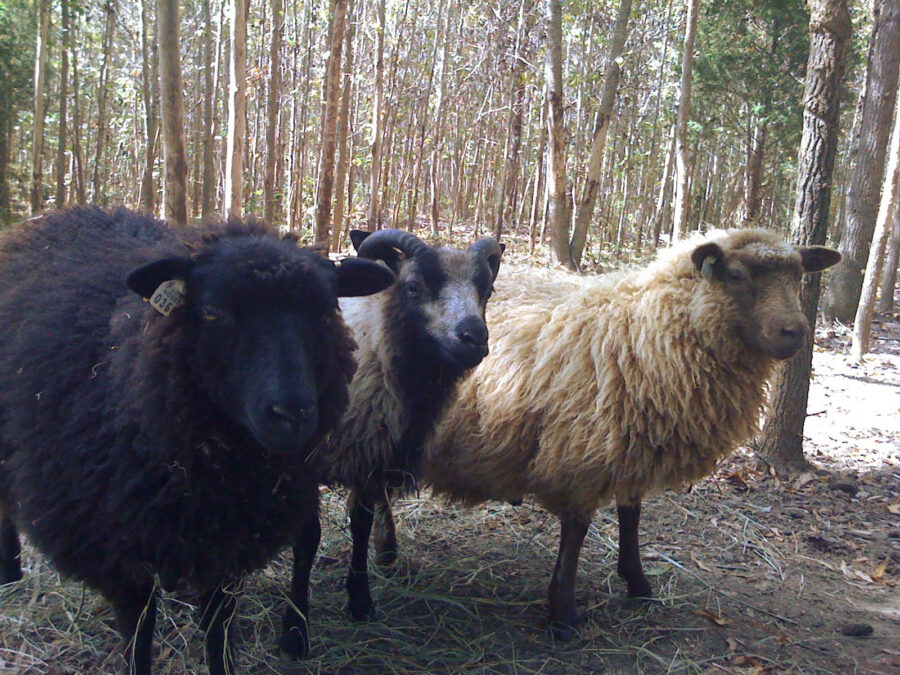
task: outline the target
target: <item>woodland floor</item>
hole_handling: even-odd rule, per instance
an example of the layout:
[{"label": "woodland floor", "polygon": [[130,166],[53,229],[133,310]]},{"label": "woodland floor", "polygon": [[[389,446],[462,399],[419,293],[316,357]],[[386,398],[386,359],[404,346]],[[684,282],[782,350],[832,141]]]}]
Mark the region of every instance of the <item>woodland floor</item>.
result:
[{"label": "woodland floor", "polygon": [[[467,512],[432,500],[426,493],[400,502],[396,508],[405,573],[372,577],[381,620],[357,625],[345,616],[343,583],[350,547],[342,492],[323,493],[323,542],[312,580],[312,657],[298,666],[281,662],[274,647],[290,571],[286,556],[249,578],[238,611],[238,664],[242,673],[372,672],[573,673],[601,672],[776,673],[900,673],[900,315],[883,316],[875,327],[874,351],[859,368],[846,363],[849,334],[818,334],[805,447],[813,469],[788,483],[759,469],[750,449],[739,450],[712,476],[682,491],[664,493],[645,501],[641,529],[645,566],[657,597],[649,602],[629,601],[615,572],[617,530],[613,508],[598,512],[582,553],[576,597],[587,613],[576,640],[556,643],[546,628],[546,588],[556,555],[558,522],[529,502],[517,507],[495,502]],[[112,613],[98,595],[60,577],[27,546],[24,554],[25,580],[0,588],[0,673],[112,673],[124,667]],[[187,605],[167,597],[156,625],[156,665],[159,673],[202,673],[202,636]]]}]

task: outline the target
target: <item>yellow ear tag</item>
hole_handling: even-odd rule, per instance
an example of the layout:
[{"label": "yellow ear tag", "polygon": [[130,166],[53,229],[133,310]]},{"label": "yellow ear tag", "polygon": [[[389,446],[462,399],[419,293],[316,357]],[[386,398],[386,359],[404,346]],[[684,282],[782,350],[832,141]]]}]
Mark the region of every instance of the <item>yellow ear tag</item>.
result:
[{"label": "yellow ear tag", "polygon": [[185,284],[184,279],[172,279],[164,282],[158,287],[149,300],[150,304],[159,312],[165,316],[169,316],[174,309],[184,304],[185,300],[184,292]]}]

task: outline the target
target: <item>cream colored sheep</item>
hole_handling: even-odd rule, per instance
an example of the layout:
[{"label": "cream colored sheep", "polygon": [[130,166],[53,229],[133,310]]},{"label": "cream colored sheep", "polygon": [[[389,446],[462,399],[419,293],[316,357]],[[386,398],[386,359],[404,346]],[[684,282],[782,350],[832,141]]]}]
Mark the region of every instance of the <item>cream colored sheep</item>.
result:
[{"label": "cream colored sheep", "polygon": [[471,505],[490,499],[516,501],[529,494],[562,520],[561,546],[549,590],[551,624],[557,637],[568,638],[577,619],[574,588],[579,551],[595,510],[615,498],[618,506],[620,541],[618,570],[633,597],[652,595],[640,562],[638,531],[641,499],[647,494],[707,475],[719,460],[755,434],[766,399],[766,384],[778,361],[794,355],[808,335],[808,323],[798,303],[802,272],[818,272],[838,262],[839,253],[823,247],[795,248],[763,229],[720,233],[712,240],[681,244],[644,269],[587,278],[553,270],[511,267],[505,270],[489,309],[491,354],[461,386],[458,400],[445,416],[426,452],[425,479],[436,492]]}]

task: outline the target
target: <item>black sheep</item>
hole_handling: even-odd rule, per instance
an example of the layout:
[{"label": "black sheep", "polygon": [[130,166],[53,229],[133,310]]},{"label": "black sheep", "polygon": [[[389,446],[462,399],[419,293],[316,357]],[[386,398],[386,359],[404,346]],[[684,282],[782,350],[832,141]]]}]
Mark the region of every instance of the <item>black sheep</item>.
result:
[{"label": "black sheep", "polygon": [[[156,586],[196,593],[202,602],[208,670],[214,674],[232,668],[227,633],[236,600],[228,586],[263,565],[318,517],[317,471],[310,461],[311,450],[333,428],[347,405],[354,343],[340,315],[336,297],[377,292],[393,282],[392,272],[375,263],[352,258],[338,265],[256,225],[236,222],[176,234],[160,221],[122,209],[77,208],[25,223],[0,239],[0,584],[20,579],[18,525],[61,572],[99,590],[114,607],[133,672],[150,673]],[[143,301],[169,280],[184,284],[163,307],[168,316]]]}]

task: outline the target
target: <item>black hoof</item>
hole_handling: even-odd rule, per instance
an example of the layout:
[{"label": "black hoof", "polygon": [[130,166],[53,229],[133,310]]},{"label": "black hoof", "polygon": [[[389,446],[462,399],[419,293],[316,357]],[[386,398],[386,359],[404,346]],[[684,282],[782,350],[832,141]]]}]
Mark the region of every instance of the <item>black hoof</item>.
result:
[{"label": "black hoof", "polygon": [[572,640],[576,635],[576,631],[574,627],[568,623],[560,621],[552,621],[550,626],[553,637],[558,641],[567,642]]},{"label": "black hoof", "polygon": [[307,632],[298,627],[293,627],[287,631],[283,632],[279,638],[278,643],[279,651],[284,658],[291,660],[300,660],[304,659],[308,656],[310,649]]},{"label": "black hoof", "polygon": [[653,596],[652,588],[649,582],[645,577],[635,582],[627,582],[627,593],[628,597],[638,599],[651,599]]},{"label": "black hoof", "polygon": [[23,578],[23,574],[21,568],[17,567],[0,570],[0,586],[18,581]]},{"label": "black hoof", "polygon": [[374,621],[378,619],[378,614],[375,602],[370,599],[366,599],[365,601],[348,603],[347,608],[348,613],[353,621],[358,622]]}]

